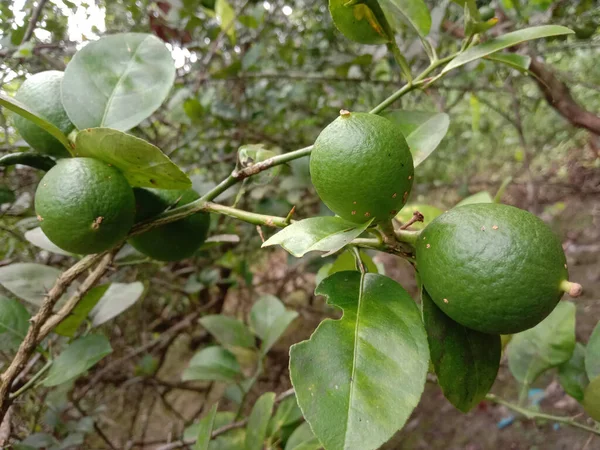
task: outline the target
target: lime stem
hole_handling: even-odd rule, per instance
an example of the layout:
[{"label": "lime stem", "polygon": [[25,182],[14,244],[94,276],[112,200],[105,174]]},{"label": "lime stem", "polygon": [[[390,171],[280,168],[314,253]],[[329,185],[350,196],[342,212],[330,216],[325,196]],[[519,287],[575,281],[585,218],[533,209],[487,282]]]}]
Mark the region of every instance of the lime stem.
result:
[{"label": "lime stem", "polygon": [[566,293],[571,297],[575,298],[581,296],[583,289],[582,285],[577,283],[571,282],[567,280],[563,280],[560,284],[560,289]]}]

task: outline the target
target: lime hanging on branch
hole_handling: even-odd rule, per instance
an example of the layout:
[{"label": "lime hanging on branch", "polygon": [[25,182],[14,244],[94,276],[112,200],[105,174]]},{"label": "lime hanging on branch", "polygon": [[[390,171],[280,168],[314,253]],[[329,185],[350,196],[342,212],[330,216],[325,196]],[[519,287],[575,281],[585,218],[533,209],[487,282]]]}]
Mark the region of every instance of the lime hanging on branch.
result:
[{"label": "lime hanging on branch", "polygon": [[324,129],[315,142],[310,161],[311,179],[321,200],[336,214],[344,219],[357,223],[363,223],[373,219],[375,223],[393,218],[406,202],[412,188],[414,173],[413,160],[407,143],[399,128],[386,118],[366,113],[352,113],[342,110],[339,117]]},{"label": "lime hanging on branch", "polygon": [[451,318],[464,326],[482,332],[496,334],[506,334],[517,333],[533,327],[543,320],[556,306],[565,291],[575,297],[581,294],[581,285],[569,282],[565,256],[560,241],[543,221],[526,211],[507,205],[488,203],[482,204],[471,204],[455,208],[441,215],[422,231],[416,247],[417,266],[422,282],[438,307]]},{"label": "lime hanging on branch", "polygon": [[393,40],[393,33],[389,24],[386,19],[382,10],[377,1],[371,0],[358,2],[350,0],[329,0],[329,7],[330,13],[336,27],[341,33],[349,39],[364,44],[376,45],[388,43]]}]

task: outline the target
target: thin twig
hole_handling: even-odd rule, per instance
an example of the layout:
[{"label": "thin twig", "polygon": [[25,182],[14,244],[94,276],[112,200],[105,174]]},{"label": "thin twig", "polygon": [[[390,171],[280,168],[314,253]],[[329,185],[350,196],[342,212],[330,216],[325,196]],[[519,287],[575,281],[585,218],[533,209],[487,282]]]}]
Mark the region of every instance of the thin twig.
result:
[{"label": "thin twig", "polygon": [[23,37],[22,43],[28,42],[32,37],[40,17],[42,11],[44,7],[48,0],[38,0],[38,4],[35,7],[33,11],[26,31]]}]

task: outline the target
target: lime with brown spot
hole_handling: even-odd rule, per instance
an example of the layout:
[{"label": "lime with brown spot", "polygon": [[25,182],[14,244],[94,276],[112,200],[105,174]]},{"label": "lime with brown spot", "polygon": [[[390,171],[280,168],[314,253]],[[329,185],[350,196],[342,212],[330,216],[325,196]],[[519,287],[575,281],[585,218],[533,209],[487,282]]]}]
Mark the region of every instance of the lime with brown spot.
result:
[{"label": "lime with brown spot", "polygon": [[132,189],[121,172],[104,162],[90,158],[70,158],[60,160],[42,179],[37,189],[35,197],[35,209],[42,230],[53,243],[64,250],[78,254],[87,254],[98,253],[109,249],[124,239],[133,223],[135,212],[135,201]]},{"label": "lime with brown spot", "polygon": [[[32,111],[54,125],[67,135],[75,128],[63,107],[61,99],[61,84],[64,73],[59,71],[44,71],[31,76],[20,86],[15,95],[15,99],[24,104]],[[37,152],[57,157],[65,157],[70,156],[68,151],[57,139],[34,123],[23,117],[15,115],[13,120],[15,128],[24,140]]]},{"label": "lime with brown spot", "polygon": [[[183,219],[154,228],[130,239],[129,243],[140,252],[154,259],[164,261],[175,261],[190,257],[199,249],[206,239],[210,225],[210,214],[200,212],[189,216]],[[137,188],[134,191],[136,203],[136,223],[150,219],[166,210],[187,204],[199,198],[198,194],[192,189],[182,190],[169,190]]]},{"label": "lime with brown spot", "polygon": [[333,21],[337,29],[345,36],[349,39],[362,44],[378,45],[387,43],[391,41],[393,34],[381,8],[377,2],[372,0],[362,1],[360,3],[348,4],[349,0],[329,0],[329,10]]},{"label": "lime with brown spot", "polygon": [[512,334],[531,328],[540,322],[554,309],[565,291],[575,296],[579,295],[581,286],[575,283],[569,283],[564,252],[560,241],[543,221],[526,211],[506,205],[492,204],[471,204],[454,208],[438,217],[421,232],[416,248],[417,267],[421,280],[437,306],[456,322],[480,332],[499,334]]},{"label": "lime with brown spot", "polygon": [[339,216],[352,222],[361,223],[374,219],[374,223],[393,218],[402,208],[411,190],[414,176],[413,160],[407,143],[400,130],[388,119],[372,114],[342,111],[339,117],[326,127],[316,139],[310,160],[310,172],[312,181],[319,196],[329,209]]}]

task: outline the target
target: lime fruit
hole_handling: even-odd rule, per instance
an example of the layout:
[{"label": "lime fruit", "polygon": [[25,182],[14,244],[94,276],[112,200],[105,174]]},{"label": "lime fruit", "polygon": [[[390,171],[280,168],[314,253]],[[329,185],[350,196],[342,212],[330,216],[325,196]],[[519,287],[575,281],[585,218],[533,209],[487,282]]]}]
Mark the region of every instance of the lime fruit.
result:
[{"label": "lime fruit", "polygon": [[329,0],[329,10],[334,23],[336,27],[346,37],[358,43],[376,45],[383,44],[391,41],[390,30],[389,26],[379,5],[376,1],[367,1],[357,4],[349,6],[344,6],[349,0]]},{"label": "lime fruit", "polygon": [[484,22],[494,18],[495,14],[495,9],[489,6],[481,6],[483,7],[479,8],[479,13],[482,21]]},{"label": "lime fruit", "polygon": [[[207,236],[210,224],[210,215],[206,213],[197,213],[183,219],[157,227],[129,239],[129,243],[140,252],[154,259],[164,261],[175,261],[192,256],[204,242]],[[181,190],[167,190],[136,188],[134,191],[136,203],[136,222],[150,219],[170,208],[184,205],[198,199],[199,195],[193,189]]]},{"label": "lime fruit", "polygon": [[121,172],[104,162],[89,158],[70,158],[60,160],[42,179],[37,189],[35,197],[35,208],[42,230],[55,245],[69,252],[80,254],[88,254],[101,252],[110,248],[125,238],[133,223],[135,212],[135,201],[132,189]]},{"label": "lime fruit", "polygon": [[[75,128],[69,119],[63,107],[61,99],[61,83],[63,76],[63,72],[57,71],[44,71],[36,74],[28,78],[20,87],[15,95],[15,99],[27,106],[30,110],[54,125],[67,135]],[[34,123],[20,116],[14,115],[14,126],[23,139],[35,150],[41,153],[59,157],[65,157],[70,156],[68,151],[57,139]]]},{"label": "lime fruit", "polygon": [[377,222],[393,218],[400,210],[405,203],[412,187],[414,173],[413,160],[407,143],[400,130],[388,119],[372,114],[342,111],[340,116],[324,129],[315,142],[310,161],[310,172],[312,181],[321,200],[337,215],[347,220],[359,223],[363,223],[372,219]]},{"label": "lime fruit", "polygon": [[443,213],[443,211],[437,207],[425,204],[406,204],[396,217],[396,219],[402,224],[404,224],[411,220],[415,211],[420,212],[424,217],[423,222],[415,222],[409,227],[410,229],[419,230],[423,229],[437,217]]},{"label": "lime fruit", "polygon": [[417,267],[423,284],[439,308],[455,321],[467,327],[481,332],[497,334],[512,334],[531,328],[543,320],[555,307],[565,290],[576,285],[568,282],[565,256],[560,241],[543,221],[526,211],[506,205],[490,203],[486,204],[471,204],[455,208],[441,215],[422,231],[416,246]]}]

